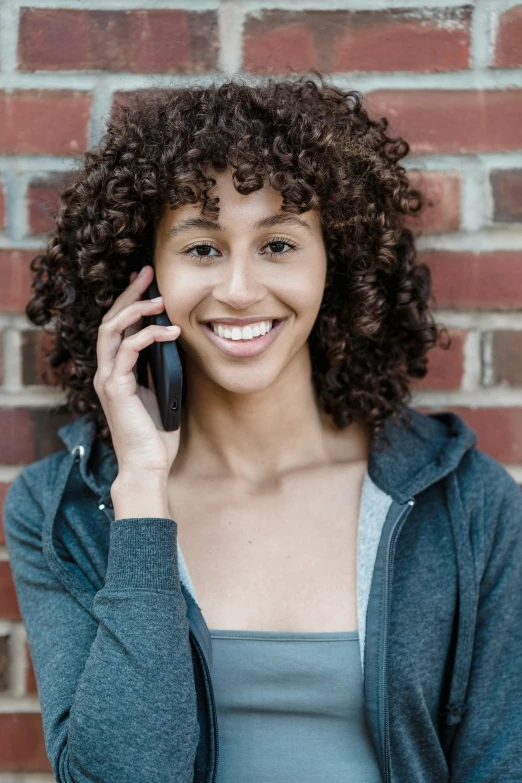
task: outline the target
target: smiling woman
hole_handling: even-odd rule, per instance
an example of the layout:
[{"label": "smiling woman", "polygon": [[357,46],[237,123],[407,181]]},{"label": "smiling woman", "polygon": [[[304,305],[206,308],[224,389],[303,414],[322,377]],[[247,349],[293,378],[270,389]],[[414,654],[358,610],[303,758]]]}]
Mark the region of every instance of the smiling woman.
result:
[{"label": "smiling woman", "polygon": [[[99,148],[87,153],[76,183],[64,192],[46,250],[33,260],[34,290],[25,312],[35,325],[52,324],[56,338],[47,360],[60,371],[73,421],[59,431],[66,448],[25,468],[9,488],[4,507],[6,541],[40,696],[47,751],[58,783],[272,783],[276,781],[386,783],[486,783],[522,780],[522,496],[511,474],[476,447],[476,435],[455,412],[425,414],[409,407],[410,379],[425,376],[429,349],[444,342],[430,310],[430,271],[417,261],[413,235],[405,222],[423,203],[399,162],[408,152],[407,142],[387,136],[387,120],[369,118],[359,92],[339,90],[317,75],[248,85],[238,78],[220,85],[165,90],[137,100],[111,120]],[[167,340],[179,348],[183,372],[183,402],[178,430],[161,427],[155,390],[137,382],[144,348]],[[164,312],[172,325],[142,324],[144,317]],[[143,298],[154,276],[162,297]]]},{"label": "smiling woman", "polygon": [[[311,306],[308,341],[313,386],[323,409],[341,429],[360,418],[374,435],[386,441],[383,425],[392,416],[399,422],[407,415],[404,405],[410,398],[409,379],[425,376],[429,349],[450,344],[446,330],[437,328],[429,308],[430,279],[428,266],[416,263],[413,235],[404,225],[405,216],[419,213],[423,200],[398,162],[408,153],[408,143],[386,135],[387,120],[369,118],[359,93],[328,86],[325,78],[317,74],[319,85],[311,78],[288,80],[269,79],[264,86],[250,86],[239,78],[218,86],[165,91],[131,100],[111,121],[100,147],[87,153],[76,184],[62,192],[55,231],[51,233],[46,252],[35,259],[34,295],[26,310],[30,320],[41,326],[54,319],[57,340],[48,357],[51,365],[61,375],[67,394],[67,410],[74,412],[96,411],[99,428],[97,438],[110,445],[111,435],[104,413],[91,382],[97,367],[95,351],[98,323],[127,284],[129,272],[145,263],[159,265],[153,254],[159,241],[162,254],[169,249],[173,279],[182,271],[201,282],[232,271],[243,274],[238,258],[257,241],[255,269],[270,269],[274,279],[308,280],[309,270],[325,272],[325,280],[316,279],[318,301]],[[261,316],[267,320],[291,309],[278,302],[276,311],[260,309],[247,291],[239,317]],[[221,302],[192,316],[222,317],[232,315],[232,307]],[[318,239],[326,267],[310,266],[310,259],[317,257]],[[179,342],[182,363],[189,343],[183,326]],[[165,279],[163,271],[157,274],[160,292]],[[226,202],[217,193],[226,188]],[[234,247],[230,248],[231,232],[235,232]],[[250,215],[250,201],[257,207]],[[241,218],[231,215],[240,208]]]}]

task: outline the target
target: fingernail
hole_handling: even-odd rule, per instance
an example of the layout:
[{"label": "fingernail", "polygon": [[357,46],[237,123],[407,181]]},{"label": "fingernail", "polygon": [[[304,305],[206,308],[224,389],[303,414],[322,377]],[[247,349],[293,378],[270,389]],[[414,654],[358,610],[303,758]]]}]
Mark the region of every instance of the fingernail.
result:
[{"label": "fingernail", "polygon": [[148,266],[143,266],[138,275],[138,277],[144,276],[142,275],[145,274],[147,267]]},{"label": "fingernail", "polygon": [[161,295],[160,296],[153,298],[149,301],[154,302],[158,302],[162,300],[164,298]]},{"label": "fingernail", "polygon": [[174,330],[179,329],[179,326],[177,325],[172,325],[165,327],[170,330]]}]

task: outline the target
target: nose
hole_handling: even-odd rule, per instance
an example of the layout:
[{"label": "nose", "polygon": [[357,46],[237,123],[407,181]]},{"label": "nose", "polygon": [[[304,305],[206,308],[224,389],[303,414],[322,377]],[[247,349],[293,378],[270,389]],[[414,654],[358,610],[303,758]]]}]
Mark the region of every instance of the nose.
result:
[{"label": "nose", "polygon": [[263,299],[266,295],[266,287],[260,278],[260,270],[256,268],[256,261],[242,254],[241,257],[230,256],[226,263],[221,265],[218,273],[219,277],[213,292],[214,298],[231,309],[246,310]]}]

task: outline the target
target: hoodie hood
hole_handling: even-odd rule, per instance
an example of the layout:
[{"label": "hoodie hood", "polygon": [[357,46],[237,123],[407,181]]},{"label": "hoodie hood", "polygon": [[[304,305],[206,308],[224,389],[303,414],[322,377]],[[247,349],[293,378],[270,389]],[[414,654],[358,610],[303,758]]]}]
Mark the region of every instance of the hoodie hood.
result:
[{"label": "hoodie hood", "polygon": [[370,453],[368,471],[374,483],[400,503],[404,503],[425,489],[443,478],[456,469],[466,452],[476,444],[477,438],[476,434],[463,420],[459,415],[452,412],[423,413],[408,406],[408,411],[411,416],[411,426],[406,429],[398,428],[394,423],[386,422],[384,430],[390,441],[390,447],[383,451],[377,450],[373,443]]}]

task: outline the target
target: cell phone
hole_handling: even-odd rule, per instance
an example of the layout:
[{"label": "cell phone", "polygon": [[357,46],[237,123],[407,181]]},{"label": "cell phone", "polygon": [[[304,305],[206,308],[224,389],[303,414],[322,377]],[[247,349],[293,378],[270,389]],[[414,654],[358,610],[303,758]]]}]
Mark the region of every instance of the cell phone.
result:
[{"label": "cell phone", "polygon": [[[140,352],[138,364],[138,383],[148,388],[147,366],[150,370],[163,427],[165,431],[176,431],[180,425],[183,381],[182,366],[176,342],[177,341],[155,341]],[[159,314],[143,316],[143,327],[153,324],[168,326],[172,324],[165,311]],[[144,299],[150,299],[160,295],[155,276],[144,294]]]}]

